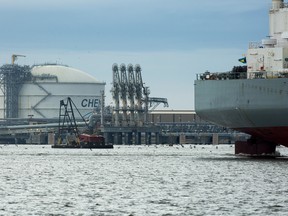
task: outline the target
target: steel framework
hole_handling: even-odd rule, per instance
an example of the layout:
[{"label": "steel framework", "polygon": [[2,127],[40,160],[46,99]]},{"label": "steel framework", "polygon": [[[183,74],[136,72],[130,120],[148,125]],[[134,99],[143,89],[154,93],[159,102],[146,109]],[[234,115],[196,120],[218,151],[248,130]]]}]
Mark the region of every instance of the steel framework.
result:
[{"label": "steel framework", "polygon": [[4,102],[4,118],[17,118],[18,116],[18,99],[20,90],[23,84],[26,80],[31,80],[31,68],[28,66],[20,66],[16,64],[6,64],[0,67],[0,88],[3,94]]},{"label": "steel framework", "polygon": [[140,65],[136,65],[128,64],[127,68],[125,64],[121,64],[120,67],[116,64],[113,64],[112,68],[113,76],[112,90],[111,90],[115,104],[114,113],[115,118],[114,123],[115,126],[143,126],[148,121],[148,117],[149,108],[153,106],[153,110],[161,103],[163,103],[165,107],[168,107],[168,103],[166,98],[149,98],[150,92],[149,87],[145,86],[142,79],[142,70]]}]

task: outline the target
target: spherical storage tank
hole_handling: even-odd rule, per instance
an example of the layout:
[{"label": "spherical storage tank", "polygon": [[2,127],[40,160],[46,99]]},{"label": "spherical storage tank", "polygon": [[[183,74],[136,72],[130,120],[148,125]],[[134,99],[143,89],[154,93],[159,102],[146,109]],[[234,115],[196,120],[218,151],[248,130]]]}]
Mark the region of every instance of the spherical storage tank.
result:
[{"label": "spherical storage tank", "polygon": [[99,82],[92,76],[84,72],[67,66],[59,65],[41,65],[37,66],[33,66],[31,70],[31,80],[23,83],[19,93],[19,103],[18,118],[25,118],[33,116],[33,118],[58,118],[59,114],[60,100],[67,99],[67,96],[71,98],[83,116],[84,115],[100,109],[101,96],[101,92],[105,90],[105,82]]}]

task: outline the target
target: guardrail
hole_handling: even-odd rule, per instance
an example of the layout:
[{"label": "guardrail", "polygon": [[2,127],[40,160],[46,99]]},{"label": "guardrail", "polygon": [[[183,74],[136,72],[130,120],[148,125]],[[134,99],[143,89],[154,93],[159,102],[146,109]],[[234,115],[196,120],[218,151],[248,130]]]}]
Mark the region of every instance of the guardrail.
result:
[{"label": "guardrail", "polygon": [[197,74],[197,80],[218,80],[241,79],[246,79],[247,77],[247,73],[245,72],[214,72],[216,73],[204,72],[206,73]]},{"label": "guardrail", "polygon": [[244,72],[217,72],[213,73],[207,72],[199,74],[196,75],[196,79],[199,80],[224,80],[243,79],[273,79],[284,78],[288,78],[288,71],[276,72],[258,71],[260,72],[248,72],[250,73]]}]

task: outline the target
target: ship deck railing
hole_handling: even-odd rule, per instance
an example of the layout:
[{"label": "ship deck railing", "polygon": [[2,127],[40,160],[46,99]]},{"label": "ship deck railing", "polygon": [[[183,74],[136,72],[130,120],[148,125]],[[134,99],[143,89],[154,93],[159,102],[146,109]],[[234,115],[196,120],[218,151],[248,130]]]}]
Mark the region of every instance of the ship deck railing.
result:
[{"label": "ship deck railing", "polygon": [[247,79],[271,79],[284,78],[288,78],[288,71],[275,72],[263,71],[259,71],[255,72],[248,72],[247,75]]},{"label": "ship deck railing", "polygon": [[257,41],[258,42],[250,42],[249,45],[249,49],[252,49],[263,48],[263,46],[261,42]]},{"label": "ship deck railing", "polygon": [[[262,44],[262,42],[257,41],[255,42],[254,40],[253,42],[249,42],[249,49],[257,49],[266,47]],[[288,45],[287,41],[277,41],[277,44],[273,46],[276,47],[288,47]]]},{"label": "ship deck railing", "polygon": [[247,79],[247,73],[245,72],[213,72],[213,73],[206,71],[206,72],[195,75],[197,76],[197,80],[218,80],[235,79]]},{"label": "ship deck railing", "polygon": [[206,72],[199,74],[196,75],[197,80],[224,80],[243,79],[271,79],[288,78],[288,69],[286,70],[273,72],[267,71],[246,72],[212,72],[214,73],[208,72],[206,70]]},{"label": "ship deck railing", "polygon": [[[285,2],[281,3],[280,8],[288,8],[288,3],[283,3]],[[273,10],[272,7],[272,3],[270,6],[271,9],[269,10]]]}]

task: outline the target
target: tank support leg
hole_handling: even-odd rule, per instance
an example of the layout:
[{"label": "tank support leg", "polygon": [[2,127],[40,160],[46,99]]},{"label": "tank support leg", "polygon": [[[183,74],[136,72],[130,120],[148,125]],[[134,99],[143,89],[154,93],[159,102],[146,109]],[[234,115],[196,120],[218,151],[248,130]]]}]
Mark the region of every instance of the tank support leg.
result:
[{"label": "tank support leg", "polygon": [[253,156],[268,155],[274,155],[275,153],[276,147],[276,143],[259,139],[259,138],[252,137],[246,141],[236,141],[235,146],[235,154],[245,154]]}]

